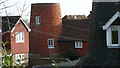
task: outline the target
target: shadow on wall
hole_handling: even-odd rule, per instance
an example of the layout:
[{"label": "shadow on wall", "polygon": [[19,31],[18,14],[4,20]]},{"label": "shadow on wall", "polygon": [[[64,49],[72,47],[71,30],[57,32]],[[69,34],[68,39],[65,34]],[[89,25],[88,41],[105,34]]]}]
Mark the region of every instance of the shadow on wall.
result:
[{"label": "shadow on wall", "polygon": [[80,58],[82,56],[80,55],[76,52],[76,51],[72,49],[69,49],[65,51],[64,57],[70,59],[71,60],[75,60]]}]

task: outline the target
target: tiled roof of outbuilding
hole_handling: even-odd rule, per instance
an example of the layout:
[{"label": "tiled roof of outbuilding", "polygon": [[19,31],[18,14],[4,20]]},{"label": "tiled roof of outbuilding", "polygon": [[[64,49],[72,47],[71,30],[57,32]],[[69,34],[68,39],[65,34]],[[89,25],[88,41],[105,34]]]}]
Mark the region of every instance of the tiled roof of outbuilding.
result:
[{"label": "tiled roof of outbuilding", "polygon": [[84,15],[66,15],[61,19],[86,19],[88,18]]},{"label": "tiled roof of outbuilding", "polygon": [[62,22],[62,30],[60,38],[59,36],[59,41],[76,41],[77,40],[88,41],[89,30],[89,26],[88,19],[63,19]]}]

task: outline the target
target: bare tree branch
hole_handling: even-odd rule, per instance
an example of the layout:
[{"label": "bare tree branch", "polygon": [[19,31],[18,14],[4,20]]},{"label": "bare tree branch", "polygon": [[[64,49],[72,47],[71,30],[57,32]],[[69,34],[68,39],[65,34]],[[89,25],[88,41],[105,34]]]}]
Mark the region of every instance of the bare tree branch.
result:
[{"label": "bare tree branch", "polygon": [[[15,4],[8,6],[2,7],[4,8],[0,8],[0,10],[6,9],[14,6],[18,4],[19,2],[20,1],[16,2]],[[4,3],[5,3],[5,2],[4,1]]]},{"label": "bare tree branch", "polygon": [[[14,4],[9,6],[6,6],[5,2],[9,1],[7,0],[6,0],[2,2],[3,6],[4,7],[0,9],[1,10],[3,10],[4,8],[7,19],[7,23],[5,24],[8,24],[9,30],[1,34],[3,35],[10,32],[11,30],[10,24],[11,25],[8,15],[9,17],[7,9],[8,8],[12,7],[18,4],[20,0]],[[25,1],[25,2],[24,2],[22,10],[20,8],[16,7],[20,16],[22,16],[24,12],[28,9],[30,5],[29,5],[26,7],[26,0]],[[28,12],[26,17],[26,19],[29,14],[29,12]],[[23,30],[22,27],[21,30]],[[24,19],[23,21],[25,21]],[[2,0],[0,0],[0,1],[1,1]],[[23,18],[22,17],[22,19],[23,19]],[[13,24],[12,23],[12,25],[13,25]]]},{"label": "bare tree branch", "polygon": [[[11,29],[10,24],[9,18],[7,17],[8,24],[9,26],[9,31]],[[8,17],[8,14],[6,9],[5,7],[5,12]],[[5,6],[5,1],[3,4],[4,8]]]},{"label": "bare tree branch", "polygon": [[20,12],[22,12],[21,15],[21,17],[24,11],[24,9],[26,5],[26,0],[25,1],[23,5],[22,11]]},{"label": "bare tree branch", "polygon": [[[2,3],[9,1],[8,0],[0,2],[0,4],[4,4]],[[2,0],[0,0],[0,1],[1,1]]]}]

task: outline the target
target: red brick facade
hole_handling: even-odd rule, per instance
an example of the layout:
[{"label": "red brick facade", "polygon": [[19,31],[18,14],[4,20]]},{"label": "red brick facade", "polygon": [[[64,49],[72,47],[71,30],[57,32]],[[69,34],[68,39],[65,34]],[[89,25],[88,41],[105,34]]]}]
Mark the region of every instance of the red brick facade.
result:
[{"label": "red brick facade", "polygon": [[88,53],[88,48],[89,50],[88,45],[88,41],[83,41],[83,48],[75,48],[75,51],[79,54],[83,56],[87,55]]},{"label": "red brick facade", "polygon": [[64,56],[66,51],[68,50],[72,50],[79,54],[79,55],[84,56],[88,54],[88,42],[86,41],[81,42],[83,43],[83,48],[75,48],[75,41],[67,41],[65,42],[59,42],[60,47],[60,51],[61,55],[63,55]]},{"label": "red brick facade", "polygon": [[[20,17],[21,16],[10,16],[8,17],[9,19],[10,26],[6,25],[8,22],[7,21],[7,17],[3,17],[2,22],[2,33],[3,33],[2,37],[2,41],[4,42],[9,41],[9,42],[6,46],[7,50],[8,50],[12,49],[11,54],[13,54],[13,65],[17,62],[16,55],[21,54],[23,54],[24,59],[25,58],[29,58],[29,35],[30,29]],[[17,38],[18,34],[17,36],[17,32],[22,32],[25,34],[19,35],[19,38],[18,36]],[[23,42],[17,42],[16,38],[17,40],[18,37],[19,40],[20,41],[20,39],[25,40]],[[27,64],[25,65],[27,65],[29,59],[28,59],[23,62]],[[7,28],[9,27],[12,29]]]},{"label": "red brick facade", "polygon": [[[14,31],[13,29],[13,32],[10,33],[11,40],[10,44],[11,42],[11,49],[13,50],[12,53],[13,54],[25,53],[29,53],[29,32],[22,22],[21,19],[18,24],[17,22],[17,26],[16,24]],[[16,32],[24,32],[24,39],[25,37],[24,42],[20,43],[16,43]],[[13,38],[13,36],[14,36],[14,37]]]},{"label": "red brick facade", "polygon": [[[50,57],[54,58],[55,57],[59,57],[60,55],[64,56],[65,55],[65,51],[68,50],[72,49],[76,51],[79,54],[83,56],[88,54],[88,36],[87,36],[89,31],[87,25],[88,27],[88,21],[87,16],[85,19],[75,20],[65,20],[61,18],[60,4],[58,3],[38,3],[36,4],[32,4],[31,7],[30,25],[31,31],[29,35],[30,28],[29,30],[20,18],[19,20],[18,18],[14,27],[12,27],[12,31],[9,33],[5,33],[7,34],[3,35],[3,41],[8,41],[10,42],[7,46],[8,49],[12,49],[13,51],[10,53],[14,54],[14,59],[12,60],[15,60],[15,54],[22,54],[22,52],[25,56],[25,58],[29,58],[28,61],[31,64],[29,65],[33,65],[37,63],[37,62],[33,60],[38,60],[40,63],[39,59],[42,57],[47,58],[45,57]],[[24,42],[18,43],[16,43],[16,32],[24,32]],[[48,39],[50,38],[54,39],[54,48],[48,48]],[[75,41],[82,41],[83,45],[83,48],[75,48]],[[35,18],[36,16],[40,16],[40,24],[36,24],[35,22]]]},{"label": "red brick facade", "polygon": [[[29,53],[29,30],[31,30],[27,28],[28,26],[24,23],[23,23],[22,19],[18,16],[11,16],[9,17],[10,21],[10,24],[14,26],[10,26],[11,28],[11,30],[7,29],[7,26],[5,25],[6,23],[4,21],[6,18],[7,17],[3,17],[3,25],[2,23],[3,26],[2,31],[3,29],[2,33],[3,31],[2,40],[4,42],[9,41],[9,43],[5,46],[9,49],[12,49],[12,54],[28,53]],[[24,32],[24,42],[16,43],[16,32]],[[7,30],[9,31],[11,32],[7,32]],[[4,29],[5,26],[6,29]],[[13,22],[14,20],[14,24]]]},{"label": "red brick facade", "polygon": [[[59,53],[59,47],[57,41],[59,36],[61,32],[61,24],[62,20],[61,17],[60,4],[56,3],[40,3],[36,4],[32,4],[31,11],[30,27],[32,31],[31,30],[30,37],[30,53],[35,53],[40,54],[41,57],[50,57],[51,55],[51,53]],[[54,40],[54,44],[55,48],[50,49],[48,48],[48,44],[47,39],[50,39],[48,38],[53,38]],[[39,25],[35,25],[35,16],[40,16],[41,18],[41,24]]]},{"label": "red brick facade", "polygon": [[[30,53],[33,54],[39,54],[39,56],[44,57],[56,56],[54,55],[57,54],[61,54],[63,55],[65,51],[65,50],[70,49],[74,49],[78,54],[85,55],[88,53],[88,42],[87,42],[88,40],[88,35],[87,35],[89,31],[88,28],[88,20],[86,16],[85,19],[79,19],[73,20],[75,19],[71,20],[72,19],[66,20],[68,19],[64,20],[63,18],[63,23],[61,17],[60,5],[57,3],[38,3],[36,4],[32,4],[31,10],[30,27],[32,31],[30,33]],[[84,41],[85,40],[87,40],[87,41],[83,42],[83,48],[75,49],[75,44],[75,40],[80,40],[80,39]],[[48,48],[48,44],[47,39],[48,39],[53,37],[54,41],[55,48],[50,49]],[[71,38],[75,38],[71,40],[74,41],[74,42],[59,42],[60,39],[60,41],[64,41],[64,39],[63,38],[67,37],[68,35]],[[36,25],[35,21],[35,17],[37,16],[40,16],[41,20],[40,18],[40,25]],[[64,26],[70,26],[78,28],[79,28],[81,29],[69,28]],[[69,41],[69,39],[67,38],[65,39]]]}]

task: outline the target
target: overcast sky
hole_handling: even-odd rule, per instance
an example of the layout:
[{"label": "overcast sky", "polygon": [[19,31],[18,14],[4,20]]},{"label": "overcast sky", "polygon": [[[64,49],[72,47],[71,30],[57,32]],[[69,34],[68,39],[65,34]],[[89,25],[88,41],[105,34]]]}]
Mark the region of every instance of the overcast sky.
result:
[{"label": "overcast sky", "polygon": [[[13,4],[17,3],[17,5],[11,8],[7,9],[8,11],[7,10],[8,15],[16,15],[21,14],[20,11],[21,13],[20,9],[21,11],[24,4],[25,3],[26,5],[25,9],[28,5],[29,7],[26,11],[26,13],[24,13],[25,15],[29,12],[30,14],[29,10],[30,12],[30,6],[31,8],[30,4],[33,3],[60,3],[61,9],[62,18],[64,15],[76,15],[81,14],[81,15],[85,14],[87,16],[90,12],[92,8],[92,0],[13,0],[9,0],[9,2],[5,3],[5,6],[13,5]],[[3,13],[6,11],[5,10],[3,10],[1,14],[2,15],[7,15]],[[25,2],[26,1],[26,4]]]}]

